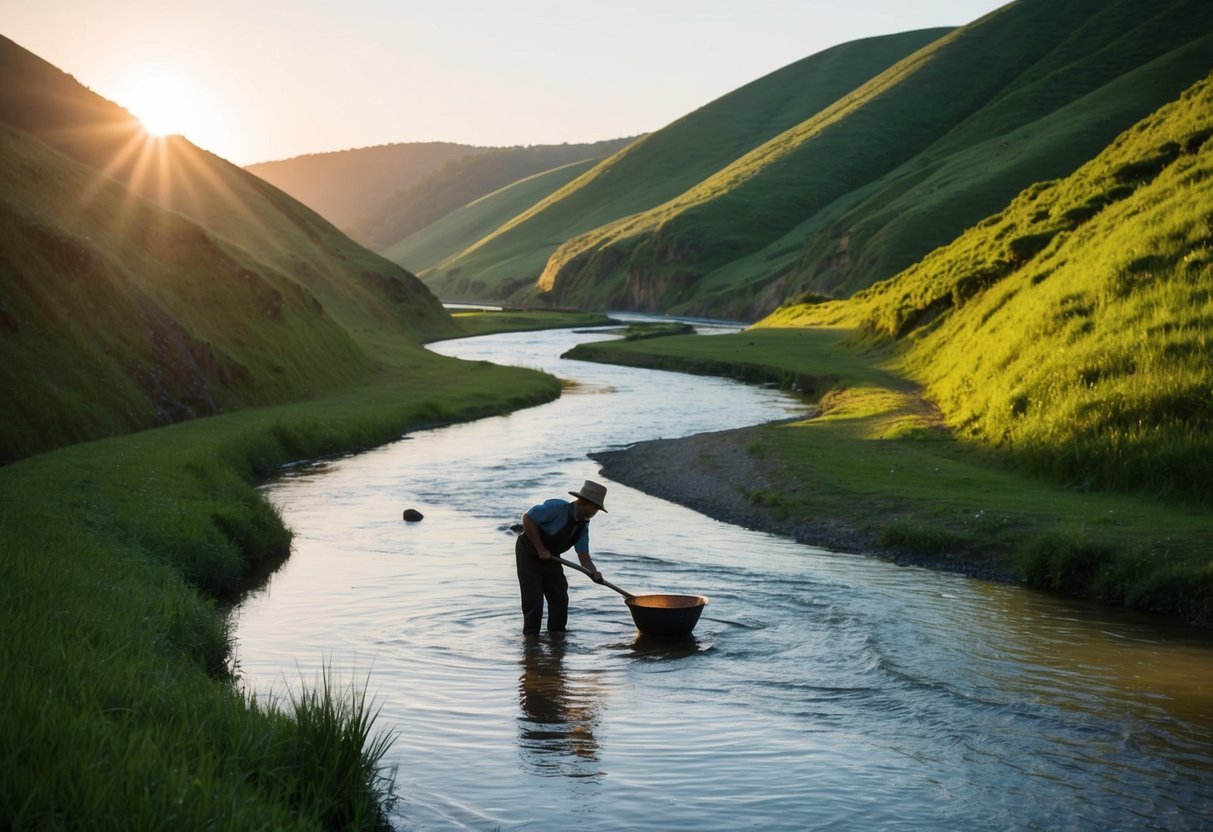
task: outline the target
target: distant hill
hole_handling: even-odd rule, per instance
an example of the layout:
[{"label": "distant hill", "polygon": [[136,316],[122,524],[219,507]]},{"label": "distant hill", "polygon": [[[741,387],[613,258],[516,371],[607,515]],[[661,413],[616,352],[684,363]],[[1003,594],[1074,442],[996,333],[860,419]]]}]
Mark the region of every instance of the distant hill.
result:
[{"label": "distant hill", "polygon": [[444,142],[398,143],[372,147],[304,155],[283,160],[269,161],[248,165],[245,169],[277,187],[314,210],[346,233],[371,216],[380,217],[387,202],[453,160],[485,152],[488,148]]},{"label": "distant hill", "polygon": [[[545,201],[421,276],[441,294],[449,281],[478,281],[488,287],[513,287],[538,277],[536,288],[512,297],[541,297],[559,305],[678,312],[754,320],[801,291],[845,296],[904,268],[992,212],[1031,182],[1067,174],[1099,151],[1120,132],[1204,75],[1213,53],[1213,5],[1195,0],[1166,0],[1146,6],[1131,0],[1020,0],[956,31],[908,43],[872,75],[830,88],[817,80],[814,63],[833,57],[833,66],[846,68],[882,42],[860,41],[806,60],[798,89],[826,92],[786,128],[720,161],[656,200],[638,198],[654,189],[661,167],[649,168],[649,176],[630,175],[620,166],[663,140],[691,155],[715,143],[711,129],[672,132],[689,119],[659,131],[596,168]],[[712,104],[692,117],[744,125],[743,109],[755,91],[779,89],[775,74]],[[631,211],[609,194],[637,194]],[[783,74],[785,94],[795,73]]]},{"label": "distant hill", "polygon": [[0,240],[0,389],[0,462],[60,445],[205,415],[240,406],[287,400],[366,376],[378,366],[373,356],[387,349],[418,349],[419,339],[452,331],[453,323],[430,292],[406,271],[349,240],[314,212],[267,183],[178,137],[152,140],[131,115],[6,38],[0,43]]},{"label": "distant hill", "polygon": [[498,299],[513,294],[517,286],[532,287],[551,254],[560,243],[588,231],[671,200],[740,157],[809,117],[914,51],[944,35],[948,29],[935,29],[864,40],[830,48],[742,87],[634,143],[542,201],[515,216],[504,218],[499,227],[480,239],[467,239],[445,259],[421,276],[439,295]]},{"label": "distant hill", "polygon": [[897,275],[841,302],[808,297],[782,307],[757,325],[761,327],[842,326],[854,328],[862,343],[891,350],[899,367],[923,383],[959,436],[1004,450],[1030,468],[1079,487],[1153,491],[1181,501],[1213,505],[1213,169],[1213,78],[1212,74],[1113,140],[1105,150],[1066,178],[1030,185],[999,211]]},{"label": "distant hill", "polygon": [[[452,211],[382,251],[384,256],[416,273],[428,269],[471,240],[479,239],[495,230],[508,220],[537,203],[596,165],[600,160],[591,159],[572,163],[521,179]],[[452,293],[451,287],[446,287],[446,299],[475,299],[489,295],[483,283],[471,282],[463,288],[464,294]],[[508,294],[512,289],[499,289],[497,294]],[[513,288],[523,290],[524,285]]]},{"label": "distant hill", "polygon": [[541,145],[486,149],[483,153],[465,156],[447,163],[443,167],[366,212],[362,221],[355,225],[350,232],[355,239],[377,251],[385,251],[409,236],[457,209],[520,180],[575,163],[602,160],[632,143],[635,138],[622,138],[582,144]]}]

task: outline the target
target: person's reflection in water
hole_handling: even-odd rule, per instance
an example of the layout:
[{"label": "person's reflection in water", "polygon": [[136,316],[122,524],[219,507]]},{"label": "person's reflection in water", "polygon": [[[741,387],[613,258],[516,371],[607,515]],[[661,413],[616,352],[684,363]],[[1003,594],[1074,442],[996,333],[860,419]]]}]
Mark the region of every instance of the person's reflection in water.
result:
[{"label": "person's reflection in water", "polygon": [[553,635],[546,639],[533,636],[525,640],[519,688],[521,712],[519,718],[519,745],[523,760],[541,774],[574,777],[593,777],[601,773],[597,767],[599,747],[594,733],[599,717],[599,689],[592,673],[572,677],[564,667],[566,646],[565,635]]}]

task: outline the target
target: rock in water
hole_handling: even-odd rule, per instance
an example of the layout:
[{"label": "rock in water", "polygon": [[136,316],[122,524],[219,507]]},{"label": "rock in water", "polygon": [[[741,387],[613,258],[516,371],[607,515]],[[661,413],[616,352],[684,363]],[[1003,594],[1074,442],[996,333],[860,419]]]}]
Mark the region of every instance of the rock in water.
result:
[{"label": "rock in water", "polygon": [[423,516],[419,511],[410,508],[403,511],[403,520],[407,522],[417,522],[422,520]]}]

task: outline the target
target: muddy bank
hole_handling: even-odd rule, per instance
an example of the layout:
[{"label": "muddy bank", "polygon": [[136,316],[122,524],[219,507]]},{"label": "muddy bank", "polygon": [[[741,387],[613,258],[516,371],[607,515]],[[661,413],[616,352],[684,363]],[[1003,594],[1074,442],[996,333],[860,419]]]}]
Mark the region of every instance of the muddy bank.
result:
[{"label": "muddy bank", "polygon": [[1020,579],[1005,567],[978,553],[960,552],[944,555],[884,547],[879,544],[879,518],[874,518],[870,528],[861,528],[834,517],[780,517],[771,508],[754,503],[745,496],[747,490],[778,489],[780,478],[773,461],[749,454],[745,446],[756,437],[760,427],[699,434],[679,439],[662,439],[638,443],[623,450],[590,453],[590,457],[600,464],[604,477],[689,508],[720,521],[789,538],[819,548],[870,555],[904,565],[949,571],[990,580],[1017,583]]}]

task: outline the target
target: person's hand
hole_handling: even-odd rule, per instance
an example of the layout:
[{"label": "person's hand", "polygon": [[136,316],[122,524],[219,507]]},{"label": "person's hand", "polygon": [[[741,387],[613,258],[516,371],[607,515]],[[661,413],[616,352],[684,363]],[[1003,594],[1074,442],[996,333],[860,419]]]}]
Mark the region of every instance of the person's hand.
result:
[{"label": "person's hand", "polygon": [[603,583],[604,579],[600,571],[594,571],[591,576],[591,580],[599,584]]},{"label": "person's hand", "polygon": [[537,550],[538,558],[542,561],[549,561],[552,557],[550,551],[546,549]]}]

